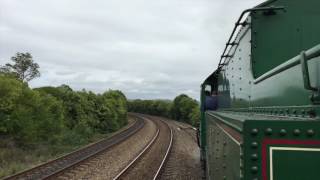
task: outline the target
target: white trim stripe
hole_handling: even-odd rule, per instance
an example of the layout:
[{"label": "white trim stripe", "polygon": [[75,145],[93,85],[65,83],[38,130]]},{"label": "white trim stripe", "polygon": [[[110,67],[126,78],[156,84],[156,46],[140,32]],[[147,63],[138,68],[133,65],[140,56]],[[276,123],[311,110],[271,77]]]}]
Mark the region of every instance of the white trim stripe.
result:
[{"label": "white trim stripe", "polygon": [[227,133],[227,137],[228,135],[236,144],[240,146],[240,142],[239,142],[234,138],[226,131],[217,123],[215,123],[226,135]]},{"label": "white trim stripe", "polygon": [[273,151],[310,151],[314,152],[319,151],[320,153],[320,148],[307,148],[291,147],[271,147],[269,148],[270,164],[270,180],[274,180],[273,165]]}]

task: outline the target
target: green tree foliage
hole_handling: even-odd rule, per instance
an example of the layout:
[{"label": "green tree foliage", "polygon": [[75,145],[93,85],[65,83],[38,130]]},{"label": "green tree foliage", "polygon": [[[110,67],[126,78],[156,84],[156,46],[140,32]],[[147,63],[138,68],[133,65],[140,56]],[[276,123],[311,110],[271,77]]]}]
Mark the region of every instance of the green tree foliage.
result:
[{"label": "green tree foliage", "polygon": [[58,87],[45,87],[34,89],[30,89],[27,84],[14,78],[2,74],[0,77],[0,135],[4,135],[12,137],[18,142],[22,142],[25,144],[30,144],[42,142],[56,144],[60,143],[77,144],[81,144],[87,141],[94,133],[107,133],[115,131],[127,123],[127,99],[121,91],[109,90],[102,94],[96,94],[84,90],[80,91],[73,91],[68,85],[62,85]]},{"label": "green tree foliage", "polygon": [[40,76],[39,67],[39,65],[33,61],[31,54],[27,52],[28,53],[16,53],[16,55],[10,58],[13,62],[13,64],[8,63],[4,66],[0,67],[0,73],[8,75],[13,76],[19,79],[24,82],[27,82],[35,78]]},{"label": "green tree foliage", "polygon": [[129,111],[143,113],[149,114],[162,116],[169,117],[170,115],[170,109],[172,102],[167,100],[141,100],[137,99],[139,100],[134,100],[128,101],[128,107]]},{"label": "green tree foliage", "polygon": [[17,81],[14,79],[6,77],[2,75],[0,75],[0,133],[7,133],[10,129],[9,125],[8,127],[8,122],[10,122],[10,115],[14,109],[17,103],[17,102],[21,96],[23,85],[21,82]]},{"label": "green tree foliage", "polygon": [[192,121],[191,117],[197,115],[192,115],[192,113],[197,113],[195,109],[199,109],[197,101],[191,98],[184,94],[181,94],[174,99],[171,112],[173,118],[179,121],[183,121],[193,125],[195,125],[194,118]]},{"label": "green tree foliage", "polygon": [[106,91],[105,93],[97,95],[90,91],[88,92],[84,90],[77,92],[73,91],[68,85],[63,85],[56,88],[54,87],[46,87],[35,89],[38,91],[49,94],[53,96],[62,101],[65,112],[65,125],[70,129],[76,129],[82,126],[90,127],[92,130],[85,130],[85,132],[95,131],[104,132],[102,133],[112,132],[118,129],[127,123],[127,109],[126,98],[121,91],[113,90]]},{"label": "green tree foliage", "polygon": [[107,107],[111,110],[108,111],[115,111],[115,113],[111,113],[114,115],[110,118],[118,123],[115,123],[119,126],[123,126],[123,125],[127,124],[127,100],[125,96],[121,91],[115,90],[110,90],[102,94],[102,98],[105,105],[109,105],[105,107]]},{"label": "green tree foliage", "polygon": [[17,53],[17,56],[11,58],[14,63],[5,65],[0,67],[0,167],[0,177],[7,174],[22,170],[21,168],[37,164],[45,159],[51,159],[62,153],[69,152],[80,146],[96,140],[105,136],[105,134],[116,131],[121,127],[127,124],[127,99],[121,91],[113,90],[109,90],[101,94],[96,94],[90,91],[75,91],[67,85],[62,85],[58,87],[44,87],[33,89],[29,87],[27,82],[40,75],[38,70],[39,66],[33,62],[31,55],[28,53]]},{"label": "green tree foliage", "polygon": [[63,129],[63,110],[60,102],[54,97],[46,95],[42,95],[31,89],[25,84],[13,78],[4,76],[0,76],[0,134],[6,134],[11,136],[18,140],[29,142],[34,142],[42,140],[47,140],[52,137],[52,138]]},{"label": "green tree foliage", "polygon": [[128,110],[134,112],[142,113],[172,118],[178,121],[182,121],[188,123],[192,125],[197,125],[199,121],[200,117],[200,113],[199,106],[196,100],[193,99],[184,94],[177,96],[173,101],[165,100],[132,100],[128,101]]},{"label": "green tree foliage", "polygon": [[189,117],[190,123],[195,126],[199,126],[200,116],[200,110],[198,106],[197,106],[193,108],[191,113],[190,113],[188,117]]}]

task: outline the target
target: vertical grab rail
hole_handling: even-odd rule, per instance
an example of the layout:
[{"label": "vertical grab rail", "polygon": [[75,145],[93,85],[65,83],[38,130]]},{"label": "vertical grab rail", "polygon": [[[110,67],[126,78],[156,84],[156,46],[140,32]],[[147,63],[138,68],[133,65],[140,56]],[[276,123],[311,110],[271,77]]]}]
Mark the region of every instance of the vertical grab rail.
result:
[{"label": "vertical grab rail", "polygon": [[239,44],[235,42],[231,42],[234,35],[239,25],[244,26],[246,26],[248,23],[246,21],[242,22],[241,21],[245,14],[249,12],[266,11],[282,10],[286,10],[285,9],[283,6],[275,7],[272,6],[268,7],[259,7],[255,8],[247,9],[243,11],[235,24],[235,25],[231,34],[229,38],[227,44],[226,42],[225,48],[220,58],[218,66],[218,70],[225,64],[222,60],[225,58],[227,58],[232,57],[228,54],[226,54],[228,47],[231,46],[237,45]]},{"label": "vertical grab rail", "polygon": [[307,61],[308,61],[305,51],[302,51],[300,55],[300,60],[302,72],[303,77],[304,87],[305,89],[314,91],[318,91],[318,88],[314,87],[312,87],[310,81],[308,65]]}]

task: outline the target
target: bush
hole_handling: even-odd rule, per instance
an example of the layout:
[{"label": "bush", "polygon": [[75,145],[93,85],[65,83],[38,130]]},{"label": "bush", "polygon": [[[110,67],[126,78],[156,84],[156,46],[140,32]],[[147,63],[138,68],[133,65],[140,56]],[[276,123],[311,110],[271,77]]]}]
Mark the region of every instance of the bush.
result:
[{"label": "bush", "polygon": [[0,135],[7,135],[24,144],[32,144],[40,142],[56,144],[63,143],[61,144],[75,142],[72,144],[80,144],[86,142],[90,137],[96,133],[107,133],[115,131],[127,123],[127,105],[126,98],[121,91],[109,90],[102,94],[95,94],[89,91],[73,91],[69,86],[65,85],[57,87],[46,87],[38,88],[33,90],[29,88],[27,84],[8,76],[1,76],[0,77]]}]

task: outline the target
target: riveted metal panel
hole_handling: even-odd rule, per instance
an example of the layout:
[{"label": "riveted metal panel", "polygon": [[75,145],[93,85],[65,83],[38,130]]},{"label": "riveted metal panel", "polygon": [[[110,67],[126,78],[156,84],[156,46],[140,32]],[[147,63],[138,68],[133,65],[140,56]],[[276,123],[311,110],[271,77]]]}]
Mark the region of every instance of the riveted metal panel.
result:
[{"label": "riveted metal panel", "polygon": [[[276,15],[264,17],[263,13],[263,12],[252,14],[247,18],[247,25],[241,29],[235,40],[237,44],[232,47],[228,53],[230,57],[226,59],[226,63],[222,68],[219,75],[219,108],[244,108],[274,106],[305,106],[317,104],[312,99],[313,92],[305,89],[304,86],[303,76],[300,63],[294,66],[276,74],[258,83],[255,83],[256,78],[253,74],[259,71],[259,75],[266,71],[256,69],[258,61],[262,63],[260,67],[270,69],[272,67],[276,68],[280,64],[288,61],[298,55],[302,50],[306,50],[320,43],[319,35],[320,29],[320,24],[314,21],[318,21],[320,14],[318,10],[319,1],[311,0],[309,4],[298,2],[297,0],[291,1],[277,0],[279,1],[272,1],[270,5],[285,6],[288,12],[276,11]],[[282,40],[282,34],[286,35],[287,31],[280,31],[283,33],[264,33],[264,31],[270,30],[270,32],[281,30],[282,25],[277,25],[278,21],[283,21],[276,18],[285,14],[285,20],[294,23],[297,15],[291,16],[292,11],[298,13],[300,19],[304,17],[309,18],[311,23],[307,23],[309,19],[302,23],[304,31],[309,31],[304,36],[303,41],[296,35],[293,37],[284,37],[291,40],[289,41]],[[320,83],[319,79],[320,73],[320,57],[315,57],[308,62],[310,79],[312,87],[319,87]],[[278,51],[284,51],[286,55],[280,58],[274,58],[268,56],[276,56]],[[299,49],[290,47],[300,43],[304,44]],[[262,60],[254,54],[258,54],[264,59]],[[307,15],[300,14],[308,10]],[[286,44],[277,43],[278,40]],[[304,10],[298,11],[299,7]],[[257,19],[256,16],[262,16],[262,17]],[[262,48],[267,45],[271,47]],[[258,47],[260,42],[262,47]],[[295,49],[291,53],[291,49]]]},{"label": "riveted metal panel", "polygon": [[320,178],[320,171],[318,170],[320,159],[320,121],[298,121],[252,120],[244,121],[244,175],[245,179],[253,179],[255,178],[265,180],[290,179],[291,180],[315,180]]},{"label": "riveted metal panel", "polygon": [[[253,82],[253,77],[251,71],[250,63],[251,59],[251,29],[249,25],[247,25],[241,29],[237,36],[235,42],[238,44],[232,47],[229,53],[231,56],[226,62],[226,64],[223,68],[219,76],[219,108],[231,107],[235,108],[240,107],[250,107],[251,91],[251,85]],[[247,23],[250,24],[250,17],[248,17],[246,21]]]},{"label": "riveted metal panel", "polygon": [[225,124],[220,120],[216,117],[211,114],[206,114],[207,126],[207,155],[206,159],[207,161],[207,166],[206,175],[207,179],[220,180],[228,179],[229,180],[236,180],[240,179],[241,172],[240,165],[240,155],[241,153],[240,140],[235,139],[228,131],[232,131],[232,128]]},{"label": "riveted metal panel", "polygon": [[258,77],[268,71],[298,54],[303,50],[309,49],[320,43],[320,35],[319,37],[320,26],[319,22],[320,14],[319,8],[320,4],[319,0],[310,0],[303,2],[300,0],[278,0],[268,4],[267,6],[284,6],[286,11],[262,12],[256,12],[251,14],[252,18],[252,45],[253,71],[254,77]]},{"label": "riveted metal panel", "polygon": [[[207,122],[208,132],[206,136],[207,148],[207,179],[239,179],[242,172],[245,179],[283,180],[310,180],[319,179],[320,175],[317,169],[320,159],[319,151],[320,147],[320,126],[319,122],[320,108],[317,101],[312,97],[315,93],[305,88],[300,63],[286,69],[258,82],[258,77],[272,68],[281,67],[281,63],[288,62],[292,58],[300,54],[301,50],[306,50],[320,43],[319,35],[320,29],[320,13],[319,9],[320,1],[312,0],[305,2],[298,0],[271,0],[260,6],[285,6],[287,11],[254,13],[250,14],[247,19],[248,24],[243,27],[236,37],[235,44],[228,53],[229,56],[222,68],[216,71],[218,75],[219,105],[219,110],[214,112],[207,112],[205,121]],[[308,63],[311,86],[320,88],[320,56],[315,56]],[[234,128],[240,133],[244,143],[242,147],[243,158],[235,155],[241,150],[240,146],[231,146],[236,144],[224,130],[223,125]],[[223,156],[225,151],[228,155],[225,162]],[[227,146],[222,146],[221,141],[226,142]],[[222,168],[226,164],[226,171]],[[234,169],[240,168],[239,172]],[[230,149],[235,150],[229,153]]]}]

